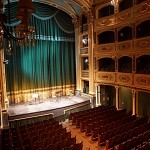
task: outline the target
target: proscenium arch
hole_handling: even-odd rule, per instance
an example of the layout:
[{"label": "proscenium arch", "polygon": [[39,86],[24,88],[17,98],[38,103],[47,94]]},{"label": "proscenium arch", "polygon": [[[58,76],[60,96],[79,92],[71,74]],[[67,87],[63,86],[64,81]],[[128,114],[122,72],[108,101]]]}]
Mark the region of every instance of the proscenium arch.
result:
[{"label": "proscenium arch", "polygon": [[[90,11],[91,6],[92,8],[92,3],[88,0],[80,1],[82,0],[70,0],[72,1],[61,0],[61,2],[60,2],[53,0],[33,0],[31,1],[45,4],[50,5],[59,9],[65,12],[70,15],[73,19],[77,19],[78,17],[81,13],[81,12],[76,13],[78,12],[76,11],[75,11],[75,7],[79,7],[77,8],[80,8],[83,13],[85,10],[85,12]],[[20,0],[9,0],[11,4],[11,2],[17,2]],[[4,4],[7,4],[8,2],[9,1],[5,1]],[[72,6],[76,6],[74,7]]]}]

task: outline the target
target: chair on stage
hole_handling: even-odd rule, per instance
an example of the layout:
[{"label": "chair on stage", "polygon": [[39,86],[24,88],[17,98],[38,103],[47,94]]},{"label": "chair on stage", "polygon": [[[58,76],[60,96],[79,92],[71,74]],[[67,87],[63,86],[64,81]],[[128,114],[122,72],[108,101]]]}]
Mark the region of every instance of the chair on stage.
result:
[{"label": "chair on stage", "polygon": [[57,91],[55,92],[57,99],[56,97],[56,102],[60,102],[61,100],[62,95],[63,97],[63,91]]},{"label": "chair on stage", "polygon": [[74,95],[72,90],[70,90],[67,94],[68,99],[72,99],[72,98]]},{"label": "chair on stage", "polygon": [[33,94],[32,95],[32,103],[31,101],[30,105],[36,104],[38,99],[38,95],[39,94],[35,93]]},{"label": "chair on stage", "polygon": [[52,101],[56,100],[57,98],[56,93],[54,92],[51,93],[52,97],[51,95],[52,99]]}]

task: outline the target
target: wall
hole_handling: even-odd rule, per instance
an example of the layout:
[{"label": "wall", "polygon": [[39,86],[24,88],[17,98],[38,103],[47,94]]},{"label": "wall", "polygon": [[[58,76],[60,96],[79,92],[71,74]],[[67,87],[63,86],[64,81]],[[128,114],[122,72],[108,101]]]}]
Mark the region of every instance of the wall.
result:
[{"label": "wall", "polygon": [[150,115],[150,93],[142,92],[138,92],[138,115],[141,116],[146,116]]},{"label": "wall", "polygon": [[130,111],[132,111],[132,91],[128,88],[124,87],[120,87],[119,90],[119,109],[127,109],[128,113]]}]

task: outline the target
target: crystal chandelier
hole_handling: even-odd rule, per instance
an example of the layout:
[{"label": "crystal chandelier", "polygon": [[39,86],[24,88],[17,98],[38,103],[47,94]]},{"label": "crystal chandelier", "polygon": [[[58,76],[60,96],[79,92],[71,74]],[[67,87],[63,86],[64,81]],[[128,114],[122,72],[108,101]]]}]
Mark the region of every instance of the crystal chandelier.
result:
[{"label": "crystal chandelier", "polygon": [[[7,38],[8,40],[8,47],[6,49],[6,53],[7,55],[11,55],[12,53],[12,46],[11,42],[12,40],[15,41],[18,46],[26,46],[30,45],[34,46],[35,44],[35,28],[31,26],[29,26],[30,14],[34,12],[34,7],[32,3],[32,0],[19,0],[19,2],[17,6],[17,13],[16,18],[17,18],[22,21],[21,22],[16,28],[14,31],[14,33],[9,32],[9,30],[7,30],[5,25],[6,21],[5,15],[3,13],[3,5],[2,0],[0,0],[0,49],[2,49],[3,48],[4,38]],[[10,9],[9,2],[9,0],[8,1],[8,9]]]}]

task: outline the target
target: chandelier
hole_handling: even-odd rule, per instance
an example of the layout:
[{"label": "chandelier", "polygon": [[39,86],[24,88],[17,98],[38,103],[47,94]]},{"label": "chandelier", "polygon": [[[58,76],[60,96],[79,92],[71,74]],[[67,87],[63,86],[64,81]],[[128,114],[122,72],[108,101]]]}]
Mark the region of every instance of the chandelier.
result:
[{"label": "chandelier", "polygon": [[[17,13],[16,18],[22,21],[21,22],[15,29],[13,34],[6,28],[5,24],[7,19],[3,12],[3,4],[2,0],[0,0],[0,49],[4,48],[3,47],[4,39],[5,37],[8,41],[8,45],[6,49],[6,53],[7,55],[11,55],[12,53],[12,45],[11,41],[15,41],[17,46],[27,46],[31,45],[34,46],[35,44],[35,28],[33,26],[29,26],[30,17],[30,13],[33,13],[34,11],[34,7],[32,3],[32,0],[19,0],[19,2],[17,6]],[[10,9],[9,2],[9,0],[8,1],[8,9]],[[10,25],[10,20],[9,23]]]}]

